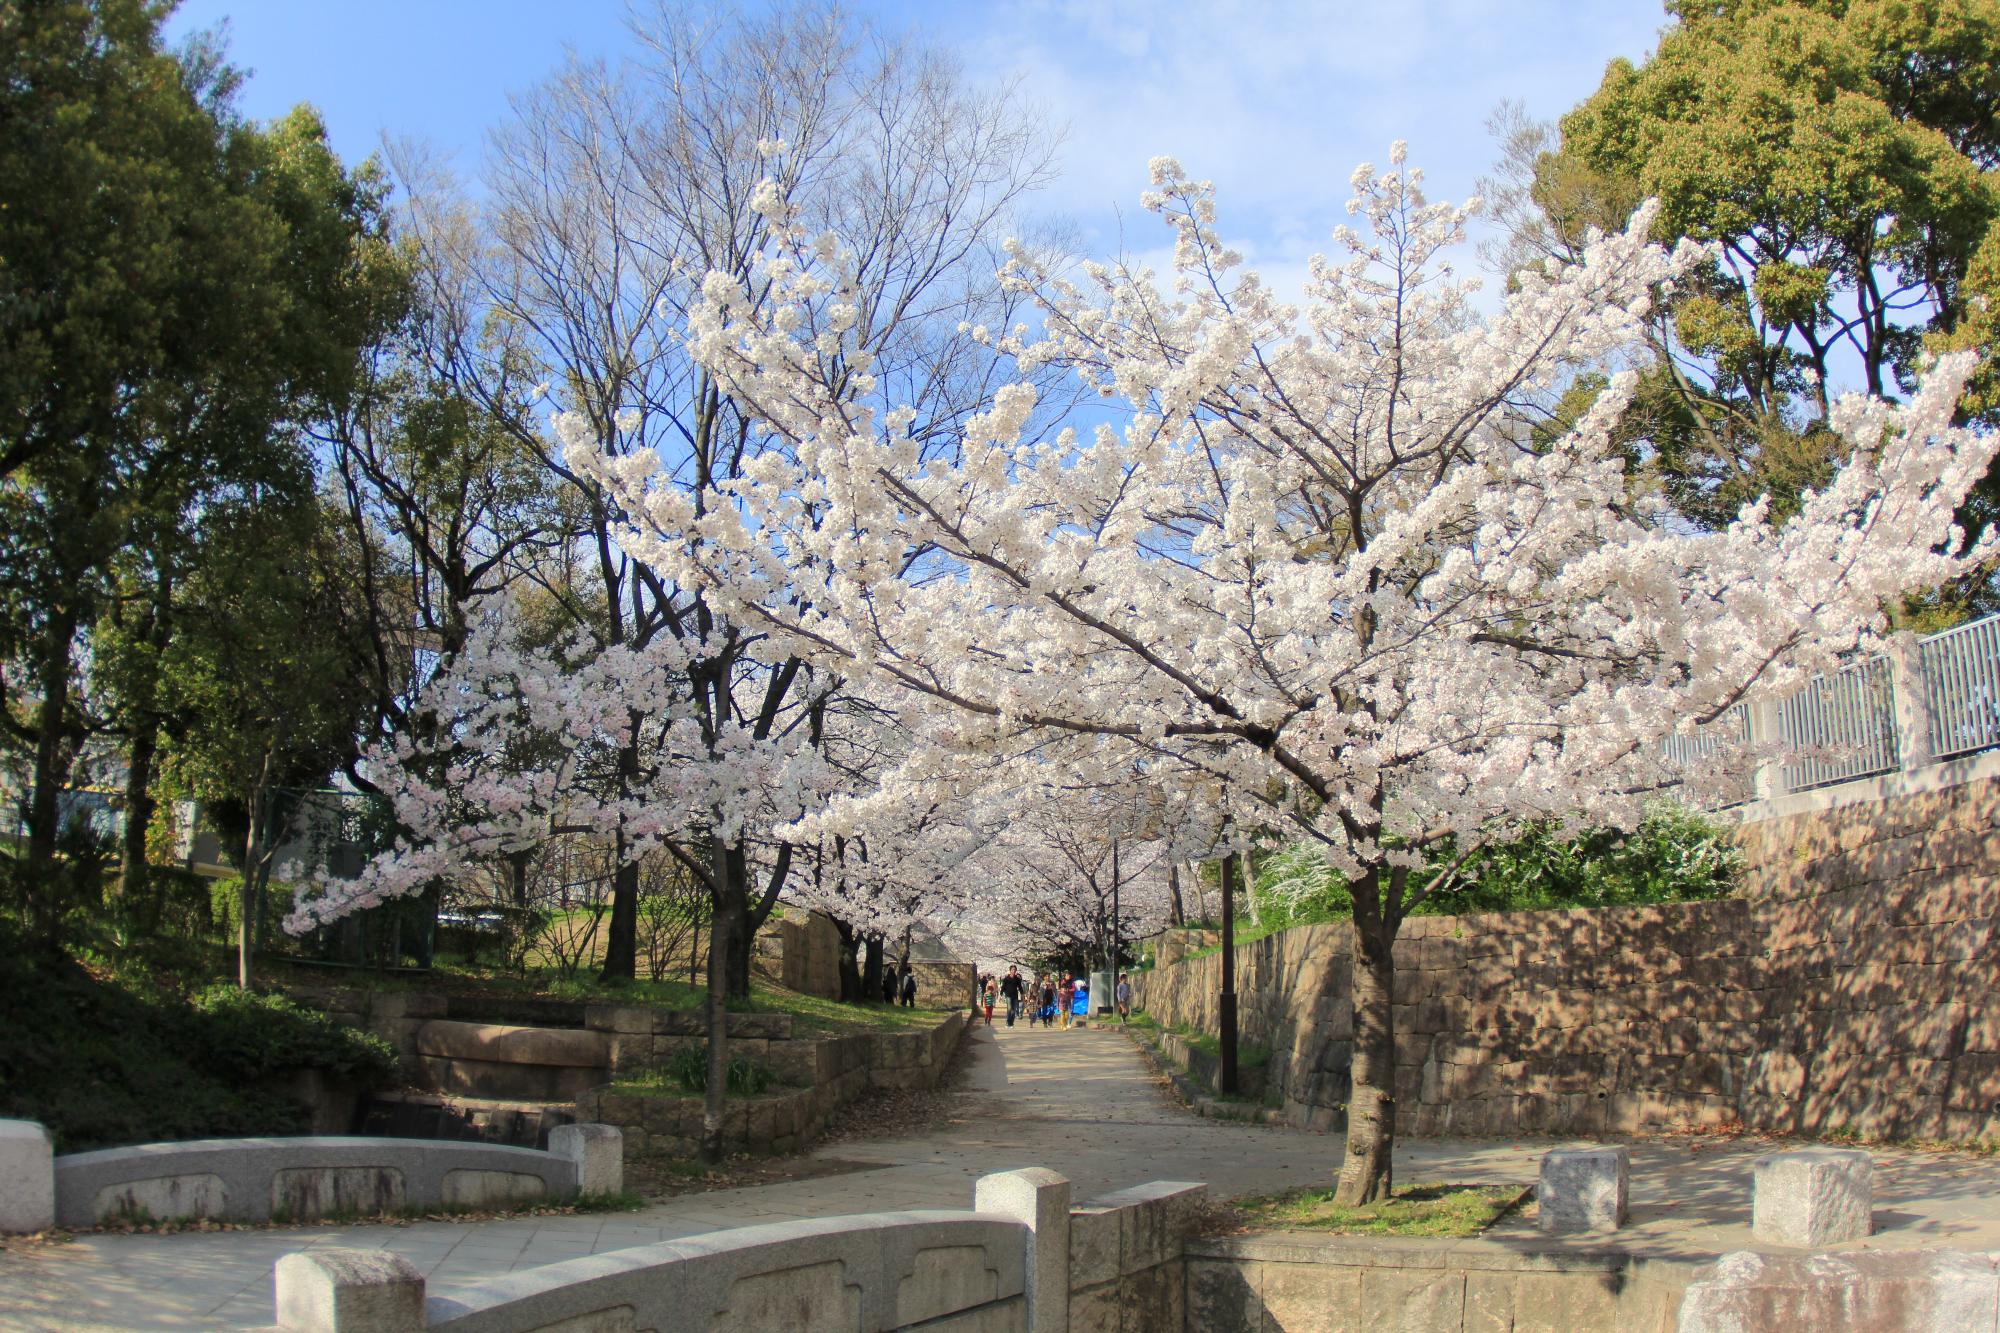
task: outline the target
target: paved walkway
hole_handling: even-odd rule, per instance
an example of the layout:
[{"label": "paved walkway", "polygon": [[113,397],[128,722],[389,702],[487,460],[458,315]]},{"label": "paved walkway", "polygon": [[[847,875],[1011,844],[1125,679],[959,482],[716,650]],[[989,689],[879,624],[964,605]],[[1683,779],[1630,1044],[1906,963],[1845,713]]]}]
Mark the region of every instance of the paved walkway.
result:
[{"label": "paved walkway", "polygon": [[[811,1179],[682,1196],[635,1213],[399,1226],[356,1226],[159,1236],[87,1235],[68,1245],[0,1251],[0,1329],[241,1329],[268,1326],[273,1318],[273,1266],[282,1255],[318,1245],[385,1249],[402,1255],[427,1273],[434,1289],[589,1254],[754,1223],[896,1209],[970,1206],[973,1182],[980,1174],[1030,1165],[1049,1166],[1072,1179],[1077,1200],[1153,1179],[1206,1180],[1218,1197],[1260,1192],[1333,1177],[1342,1154],[1339,1137],[1200,1119],[1169,1102],[1127,1039],[1113,1031],[1047,1031],[997,1026],[972,1030],[969,1115],[921,1136],[829,1145],[816,1155],[850,1169]],[[1619,1236],[1620,1248],[1693,1256],[1749,1247],[1749,1163],[1767,1145],[1634,1144],[1632,1226]],[[2000,1161],[1960,1155],[1877,1154],[1877,1234],[1867,1245],[2000,1249]],[[1398,1147],[1398,1181],[1532,1182],[1547,1143],[1423,1140]],[[1530,1224],[1512,1219],[1491,1235],[1541,1243]]]}]

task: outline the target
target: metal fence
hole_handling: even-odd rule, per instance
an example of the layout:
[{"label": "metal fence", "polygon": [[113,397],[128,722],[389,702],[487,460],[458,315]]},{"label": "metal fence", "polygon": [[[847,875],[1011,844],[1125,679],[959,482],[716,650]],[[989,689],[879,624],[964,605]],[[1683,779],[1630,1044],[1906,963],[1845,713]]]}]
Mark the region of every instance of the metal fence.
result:
[{"label": "metal fence", "polygon": [[1780,785],[1785,792],[1796,792],[1895,771],[1900,761],[1891,662],[1886,656],[1860,660],[1829,676],[1815,676],[1804,689],[1776,705],[1776,738],[1799,755],[1780,768]]},{"label": "metal fence", "polygon": [[2000,616],[1993,616],[1932,635],[1920,642],[1919,659],[1929,720],[1930,750],[1933,759],[1942,760],[2000,745]]},{"label": "metal fence", "polygon": [[1700,733],[1669,738],[1660,749],[1669,762],[1692,769],[1741,744],[1777,740],[1788,753],[1759,782],[1758,798],[1806,791],[2000,749],[2000,614],[1922,638],[1900,663],[1889,654],[1858,660],[1830,675],[1814,677],[1801,691],[1763,710],[1737,705]]}]

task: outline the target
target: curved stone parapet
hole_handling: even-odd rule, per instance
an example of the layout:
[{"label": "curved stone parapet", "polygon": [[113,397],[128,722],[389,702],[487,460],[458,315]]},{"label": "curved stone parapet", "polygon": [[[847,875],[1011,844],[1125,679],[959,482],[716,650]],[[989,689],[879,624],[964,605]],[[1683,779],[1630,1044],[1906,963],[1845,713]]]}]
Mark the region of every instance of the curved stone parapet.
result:
[{"label": "curved stone parapet", "polygon": [[750,1227],[564,1261],[441,1291],[428,1299],[426,1328],[463,1333],[520,1333],[554,1327],[760,1330],[785,1327],[896,1329],[951,1315],[984,1315],[999,1320],[990,1327],[1020,1326],[1017,1312],[1026,1291],[1026,1233],[1018,1220],[1007,1216],[938,1210],[804,1220]]},{"label": "curved stone parapet", "polygon": [[604,1193],[621,1187],[612,1163],[623,1160],[616,1130],[588,1126],[603,1133],[573,1135],[551,1152],[468,1142],[362,1137],[316,1137],[221,1139],[145,1145],[66,1155],[54,1160],[55,1214],[60,1227],[86,1227],[119,1217],[198,1218],[235,1221],[302,1220],[329,1215],[377,1213],[407,1207],[490,1208],[574,1196],[582,1183]]}]

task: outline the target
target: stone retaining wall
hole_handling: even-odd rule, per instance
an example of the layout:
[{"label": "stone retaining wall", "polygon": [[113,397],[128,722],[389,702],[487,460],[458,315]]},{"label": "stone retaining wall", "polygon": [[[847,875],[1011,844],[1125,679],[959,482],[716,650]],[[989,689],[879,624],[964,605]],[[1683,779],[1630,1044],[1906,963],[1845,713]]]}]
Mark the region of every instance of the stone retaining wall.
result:
[{"label": "stone retaining wall", "polygon": [[[784,1154],[803,1150],[819,1137],[834,1112],[874,1089],[918,1089],[936,1086],[965,1030],[965,1014],[952,1013],[928,1029],[787,1040],[731,1038],[731,1051],[764,1062],[786,1086],[755,1097],[730,1098],[724,1134],[726,1150]],[[629,1152],[691,1157],[699,1148],[704,1106],[700,1096],[648,1096],[599,1087],[577,1095],[578,1117],[623,1128]],[[623,1067],[629,1074],[651,1065],[631,1064]]]},{"label": "stone retaining wall", "polygon": [[[292,990],[293,999],[324,1011],[337,1022],[382,1036],[397,1048],[403,1074],[414,1087],[458,1096],[526,1103],[564,1103],[626,1070],[653,1066],[681,1046],[701,1043],[706,1027],[706,1011],[563,1001],[463,999],[430,992],[331,988]],[[763,1059],[765,1044],[790,1038],[794,1019],[789,1013],[728,1013],[728,1031],[752,1058]],[[499,1017],[540,1022],[491,1021]]]},{"label": "stone retaining wall", "polygon": [[[1406,922],[1396,948],[1397,1091],[1401,1127],[1416,1134],[1603,1133],[1735,1123],[1787,1133],[2000,1140],[2000,837],[2000,784],[1985,782],[1883,803],[1763,821],[1740,830],[1748,861],[1744,898],[1676,906],[1416,918]],[[1292,1123],[1316,1129],[1339,1126],[1348,1094],[1352,1030],[1345,923],[1285,930],[1237,949],[1240,1040],[1272,1048],[1269,1072]],[[1137,1002],[1162,1023],[1216,1032],[1219,954],[1135,975]]]},{"label": "stone retaining wall", "polygon": [[1291,1233],[1191,1239],[1185,1247],[1187,1329],[1211,1333],[1264,1333],[1269,1330],[1410,1328],[1442,1333],[1503,1329],[1617,1330],[1621,1333],[1674,1333],[1684,1293],[1698,1271],[1698,1260],[1641,1259],[1613,1249],[1525,1252],[1491,1241],[1432,1242]]}]

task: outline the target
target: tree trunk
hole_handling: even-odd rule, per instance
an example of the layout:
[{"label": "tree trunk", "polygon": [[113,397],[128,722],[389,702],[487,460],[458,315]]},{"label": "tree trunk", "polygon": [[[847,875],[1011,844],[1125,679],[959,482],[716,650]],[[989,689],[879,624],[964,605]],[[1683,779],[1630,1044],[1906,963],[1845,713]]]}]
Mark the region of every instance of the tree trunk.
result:
[{"label": "tree trunk", "polygon": [[[1396,1128],[1393,926],[1381,910],[1362,911],[1363,898],[1375,898],[1373,885],[1365,895],[1358,891],[1352,927],[1350,987],[1354,1032],[1346,1148],[1334,1199],[1340,1206],[1357,1206],[1389,1198],[1393,1187],[1392,1154]],[[1377,872],[1371,871],[1363,880],[1379,882]]]},{"label": "tree trunk", "polygon": [[865,998],[862,978],[857,957],[858,941],[852,926],[847,922],[836,921],[835,925],[840,942],[838,970],[839,974],[840,1000],[847,1003],[857,1002]]},{"label": "tree trunk", "polygon": [[873,1001],[880,999],[884,958],[884,939],[879,933],[872,933],[865,937],[864,956],[861,972],[862,1000]]},{"label": "tree trunk", "polygon": [[272,758],[272,746],[266,745],[259,775],[249,794],[245,853],[240,873],[238,910],[239,988],[249,990],[252,984],[255,933],[257,870],[263,854],[264,811],[267,800],[267,787]]},{"label": "tree trunk", "polygon": [[[69,745],[69,716],[70,650],[75,631],[75,614],[65,607],[53,614],[45,633],[39,683],[41,696],[36,726],[32,796],[28,832],[28,857],[32,875],[39,873],[46,880],[53,867],[59,829],[61,792],[65,786],[72,756]],[[38,891],[44,895],[53,892],[53,885],[44,883]]]},{"label": "tree trunk", "polygon": [[[638,898],[640,883],[639,867],[627,857],[627,845],[622,827],[615,837],[615,851],[619,863],[614,874],[612,906],[599,980],[635,980],[637,973]],[[637,740],[633,739],[620,750],[618,764],[620,794],[629,794],[631,784],[639,774],[640,760]],[[631,734],[636,737],[639,726],[638,715],[630,718]]]},{"label": "tree trunk", "polygon": [[624,840],[621,833],[616,840],[619,863],[614,873],[612,905],[606,941],[599,976],[602,981],[637,979],[637,920],[640,867],[626,858]]},{"label": "tree trunk", "polygon": [[1184,927],[1187,923],[1185,909],[1180,886],[1178,862],[1170,862],[1168,869],[1169,913],[1169,927]]},{"label": "tree trunk", "polygon": [[149,788],[157,749],[157,733],[149,726],[142,723],[131,736],[125,791],[125,824],[123,832],[119,892],[127,919],[138,909],[146,892],[149,869],[147,854],[147,836],[156,805]]},{"label": "tree trunk", "polygon": [[729,966],[724,972],[728,986],[725,999],[746,1002],[750,996],[750,912],[747,858],[741,845],[720,847],[716,862],[720,878],[720,889],[715,901],[715,920],[711,928],[713,933],[724,938],[730,951]]},{"label": "tree trunk", "polygon": [[707,1082],[704,1096],[702,1134],[699,1149],[701,1160],[711,1165],[719,1164],[723,1159],[727,1090],[726,1083],[728,1063],[727,1012],[732,918],[718,909],[711,921],[706,1012]]}]

